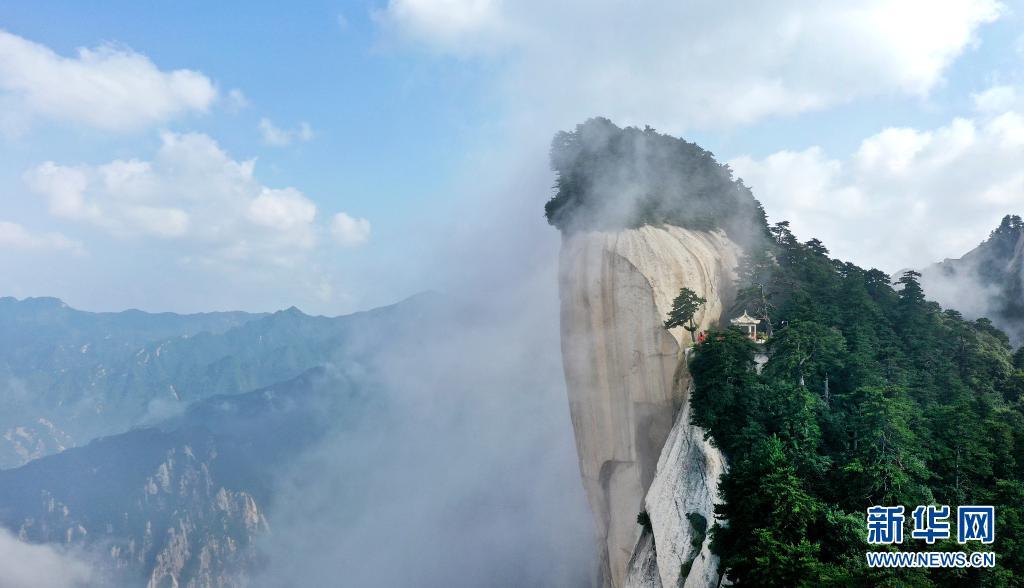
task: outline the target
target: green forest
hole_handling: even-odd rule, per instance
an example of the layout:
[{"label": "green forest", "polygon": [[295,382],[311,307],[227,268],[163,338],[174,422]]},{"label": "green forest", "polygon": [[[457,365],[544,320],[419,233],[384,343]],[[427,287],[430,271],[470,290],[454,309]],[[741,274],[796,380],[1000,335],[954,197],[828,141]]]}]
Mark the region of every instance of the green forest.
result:
[{"label": "green forest", "polygon": [[[770,227],[770,246],[742,260],[737,307],[770,321],[774,333],[764,344],[770,359],[759,374],[753,367],[758,345],[734,330],[712,333],[697,347],[689,366],[694,379],[692,419],[726,455],[731,466],[722,479],[711,548],[721,555],[722,570],[738,586],[1024,586],[1024,352],[1014,353],[1006,335],[985,319],[971,321],[926,299],[915,272],[906,272],[894,287],[888,274],[834,259],[820,241],[798,242],[785,222]],[[954,536],[931,545],[910,537],[911,512],[916,505],[996,505],[995,545],[959,544]],[[887,549],[909,551],[996,551],[995,569],[878,570],[866,567],[864,551]],[[906,529],[902,546],[874,546],[866,543],[866,509],[872,505],[907,506]]]}]

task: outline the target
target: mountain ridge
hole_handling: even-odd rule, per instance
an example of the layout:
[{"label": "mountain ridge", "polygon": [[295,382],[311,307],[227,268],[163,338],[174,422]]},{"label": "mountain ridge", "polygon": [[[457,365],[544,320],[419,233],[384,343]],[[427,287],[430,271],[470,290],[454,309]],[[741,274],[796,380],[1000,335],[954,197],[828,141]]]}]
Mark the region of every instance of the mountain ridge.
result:
[{"label": "mountain ridge", "polygon": [[1006,332],[1016,346],[1024,341],[1024,220],[1016,214],[1006,214],[985,240],[959,258],[948,258],[920,269],[922,285],[929,296],[947,308],[955,308],[970,319],[987,318]]},{"label": "mountain ridge", "polygon": [[91,313],[70,308],[57,299],[31,299],[26,303],[8,297],[0,305],[0,393],[0,449],[0,468],[20,465],[26,461],[168,416],[196,400],[218,394],[239,393],[293,377],[307,369],[329,362],[335,356],[357,355],[384,341],[393,330],[372,325],[397,326],[438,301],[438,294],[421,293],[391,305],[335,317],[309,316],[294,308],[267,314],[240,313],[191,315],[132,313]]},{"label": "mountain ridge", "polygon": [[182,585],[198,580],[201,585],[240,586],[261,561],[256,542],[269,528],[265,511],[272,502],[272,484],[277,469],[339,422],[327,419],[353,420],[360,411],[357,404],[365,395],[349,376],[319,366],[285,382],[241,394],[214,396],[191,406],[184,414],[150,426],[96,439],[86,445],[32,461],[18,468],[0,471],[0,522],[25,541],[75,544],[89,553],[94,564],[113,584]]}]

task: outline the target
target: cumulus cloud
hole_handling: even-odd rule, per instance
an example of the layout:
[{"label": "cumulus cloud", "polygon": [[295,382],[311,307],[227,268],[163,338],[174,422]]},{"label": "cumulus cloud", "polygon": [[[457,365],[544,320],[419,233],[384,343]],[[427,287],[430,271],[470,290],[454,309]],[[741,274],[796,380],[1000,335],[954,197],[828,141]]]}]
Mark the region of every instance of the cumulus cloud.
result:
[{"label": "cumulus cloud", "polygon": [[599,113],[622,123],[651,125],[674,132],[697,127],[720,127],[748,123],[768,116],[793,114],[823,108],[860,97],[896,94],[924,96],[942,82],[945,69],[975,42],[978,28],[999,18],[1006,8],[995,0],[947,0],[937,5],[927,0],[877,0],[841,5],[800,0],[729,5],[711,1],[618,3],[605,0],[578,0],[555,5],[537,0],[514,2],[498,0],[391,0],[377,20],[398,37],[459,57],[499,55],[507,71],[505,94],[525,101],[523,112],[536,112],[538,105],[556,109],[554,125],[562,126]]},{"label": "cumulus cloud", "polygon": [[805,239],[819,237],[840,257],[891,271],[908,267],[920,267],[947,257],[958,257],[981,242],[1006,213],[1021,213],[1024,191],[1024,170],[1020,165],[1024,139],[1024,116],[1014,110],[976,119],[958,118],[935,129],[889,128],[864,139],[854,153],[844,158],[831,156],[818,146],[801,151],[781,151],[763,158],[739,157],[728,162],[762,201],[772,220],[790,220],[797,235]]},{"label": "cumulus cloud", "polygon": [[369,238],[371,230],[370,222],[366,219],[362,218],[355,218],[343,212],[334,215],[331,224],[331,230],[332,234],[337,241],[343,245],[352,246],[358,245],[366,242]]},{"label": "cumulus cloud", "polygon": [[191,112],[206,112],[217,97],[217,91],[212,81],[200,72],[184,69],[165,71],[158,68],[149,58],[130,49],[111,45],[79,49],[74,57],[62,56],[44,46],[0,29],[0,94],[5,108],[4,127],[10,129],[34,117],[44,117],[110,131],[126,131],[140,128]]},{"label": "cumulus cloud", "polygon": [[304,142],[311,140],[313,136],[313,131],[309,124],[305,122],[300,123],[299,126],[293,129],[285,129],[277,127],[269,118],[262,118],[257,125],[264,143],[273,146],[287,146],[297,141]]},{"label": "cumulus cloud", "polygon": [[281,190],[275,190],[264,188],[260,194],[250,203],[248,212],[252,221],[259,225],[281,231],[287,231],[308,225],[313,222],[316,214],[316,205],[292,187]]},{"label": "cumulus cloud", "polygon": [[134,237],[181,240],[183,251],[194,245],[197,258],[203,261],[269,261],[290,264],[315,245],[317,206],[297,189],[289,187],[278,189],[262,185],[254,175],[255,161],[234,161],[210,136],[194,133],[181,134],[166,132],[161,135],[161,146],[152,160],[117,160],[101,165],[62,165],[48,161],[27,171],[23,176],[30,190],[45,198],[51,213],[56,217],[82,222],[123,238]]},{"label": "cumulus cloud", "polygon": [[99,579],[90,566],[82,559],[51,545],[30,544],[19,540],[5,529],[0,529],[0,571],[3,586],[7,588],[83,588],[97,585]]},{"label": "cumulus cloud", "polygon": [[78,255],[84,251],[82,244],[56,232],[38,233],[30,230],[19,224],[6,221],[0,221],[0,249],[31,250],[44,250],[67,251]]}]

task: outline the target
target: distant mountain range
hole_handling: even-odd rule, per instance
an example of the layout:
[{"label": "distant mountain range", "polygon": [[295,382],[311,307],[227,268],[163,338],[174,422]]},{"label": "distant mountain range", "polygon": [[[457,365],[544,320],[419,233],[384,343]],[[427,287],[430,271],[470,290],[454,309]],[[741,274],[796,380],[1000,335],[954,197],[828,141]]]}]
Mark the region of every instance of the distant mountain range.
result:
[{"label": "distant mountain range", "polygon": [[192,402],[217,395],[241,393],[293,378],[310,369],[334,361],[351,360],[378,344],[398,315],[425,299],[422,295],[400,305],[335,318],[310,316],[292,308],[271,314],[219,313],[180,315],[169,313],[151,314],[133,310],[116,313],[92,313],[75,310],[54,298],[0,299],[0,468],[14,467],[34,459],[179,413]]},{"label": "distant mountain range", "polygon": [[308,316],[294,308],[270,314],[216,313],[194,315],[82,312],[53,299],[0,300],[0,425],[1,430],[0,523],[25,541],[73,544],[96,557],[105,580],[112,585],[185,586],[243,586],[247,574],[261,563],[253,541],[268,528],[266,511],[273,498],[271,476],[289,460],[328,431],[353,423],[374,400],[376,353],[406,331],[402,327],[436,305],[437,298],[429,293],[386,308],[339,317]]},{"label": "distant mountain range", "polygon": [[[143,394],[129,375],[136,360],[143,360],[148,345],[175,339],[185,340],[200,334],[215,336],[263,316],[238,312],[183,315],[168,313],[152,314],[134,310],[114,313],[94,313],[75,310],[56,298],[30,298],[22,300],[0,297],[0,468],[15,466],[87,441],[96,434],[117,432],[125,428],[111,412],[121,412],[123,402],[111,402],[114,395],[107,388],[108,383],[122,379],[120,397],[129,396],[137,405],[169,396],[150,390]],[[131,394],[124,394],[125,388],[131,388]]]},{"label": "distant mountain range", "polygon": [[174,586],[190,582],[203,587],[233,585],[258,563],[253,542],[268,526],[265,511],[271,495],[271,476],[278,467],[326,431],[328,418],[337,419],[357,413],[358,387],[344,376],[317,368],[289,381],[245,394],[213,397],[192,406],[186,413],[152,428],[136,429],[35,461],[17,469],[0,471],[0,523],[28,541],[73,544],[109,556],[102,559],[107,581],[114,585]]}]

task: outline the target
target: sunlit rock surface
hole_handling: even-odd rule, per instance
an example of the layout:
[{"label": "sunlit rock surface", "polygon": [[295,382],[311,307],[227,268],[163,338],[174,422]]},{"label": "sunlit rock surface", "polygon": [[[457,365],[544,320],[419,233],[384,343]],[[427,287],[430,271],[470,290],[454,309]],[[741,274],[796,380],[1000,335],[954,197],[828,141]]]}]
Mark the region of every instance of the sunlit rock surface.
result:
[{"label": "sunlit rock surface", "polygon": [[[717,324],[727,303],[732,297],[732,274],[740,250],[723,233],[688,230],[673,226],[646,227],[612,232],[582,232],[565,237],[560,260],[561,323],[563,360],[582,478],[595,521],[605,586],[624,587],[628,566],[642,529],[635,521],[654,478],[678,410],[686,401],[690,377],[684,368],[677,373],[682,350],[690,345],[690,334],[681,328],[668,332],[661,326],[679,289],[686,286],[709,300],[695,318],[702,329]],[[703,513],[710,508],[710,497],[700,498],[716,485],[721,459],[717,454],[700,458],[699,452],[711,450],[706,444],[690,442],[702,435],[681,419],[676,456],[683,462],[664,467],[666,479],[652,505],[667,518],[674,511],[684,517],[689,507]],[[663,557],[659,536],[687,539],[685,524],[652,518],[659,570],[665,557],[676,561],[688,558],[688,544],[666,549]],[[713,473],[714,479],[702,492],[697,480]],[[683,493],[675,507],[665,502],[674,491]],[[707,558],[693,564],[694,573],[711,563]],[[674,577],[662,570],[662,581]],[[694,466],[700,462],[706,466],[702,471]],[[676,577],[681,564],[674,564]]]}]

